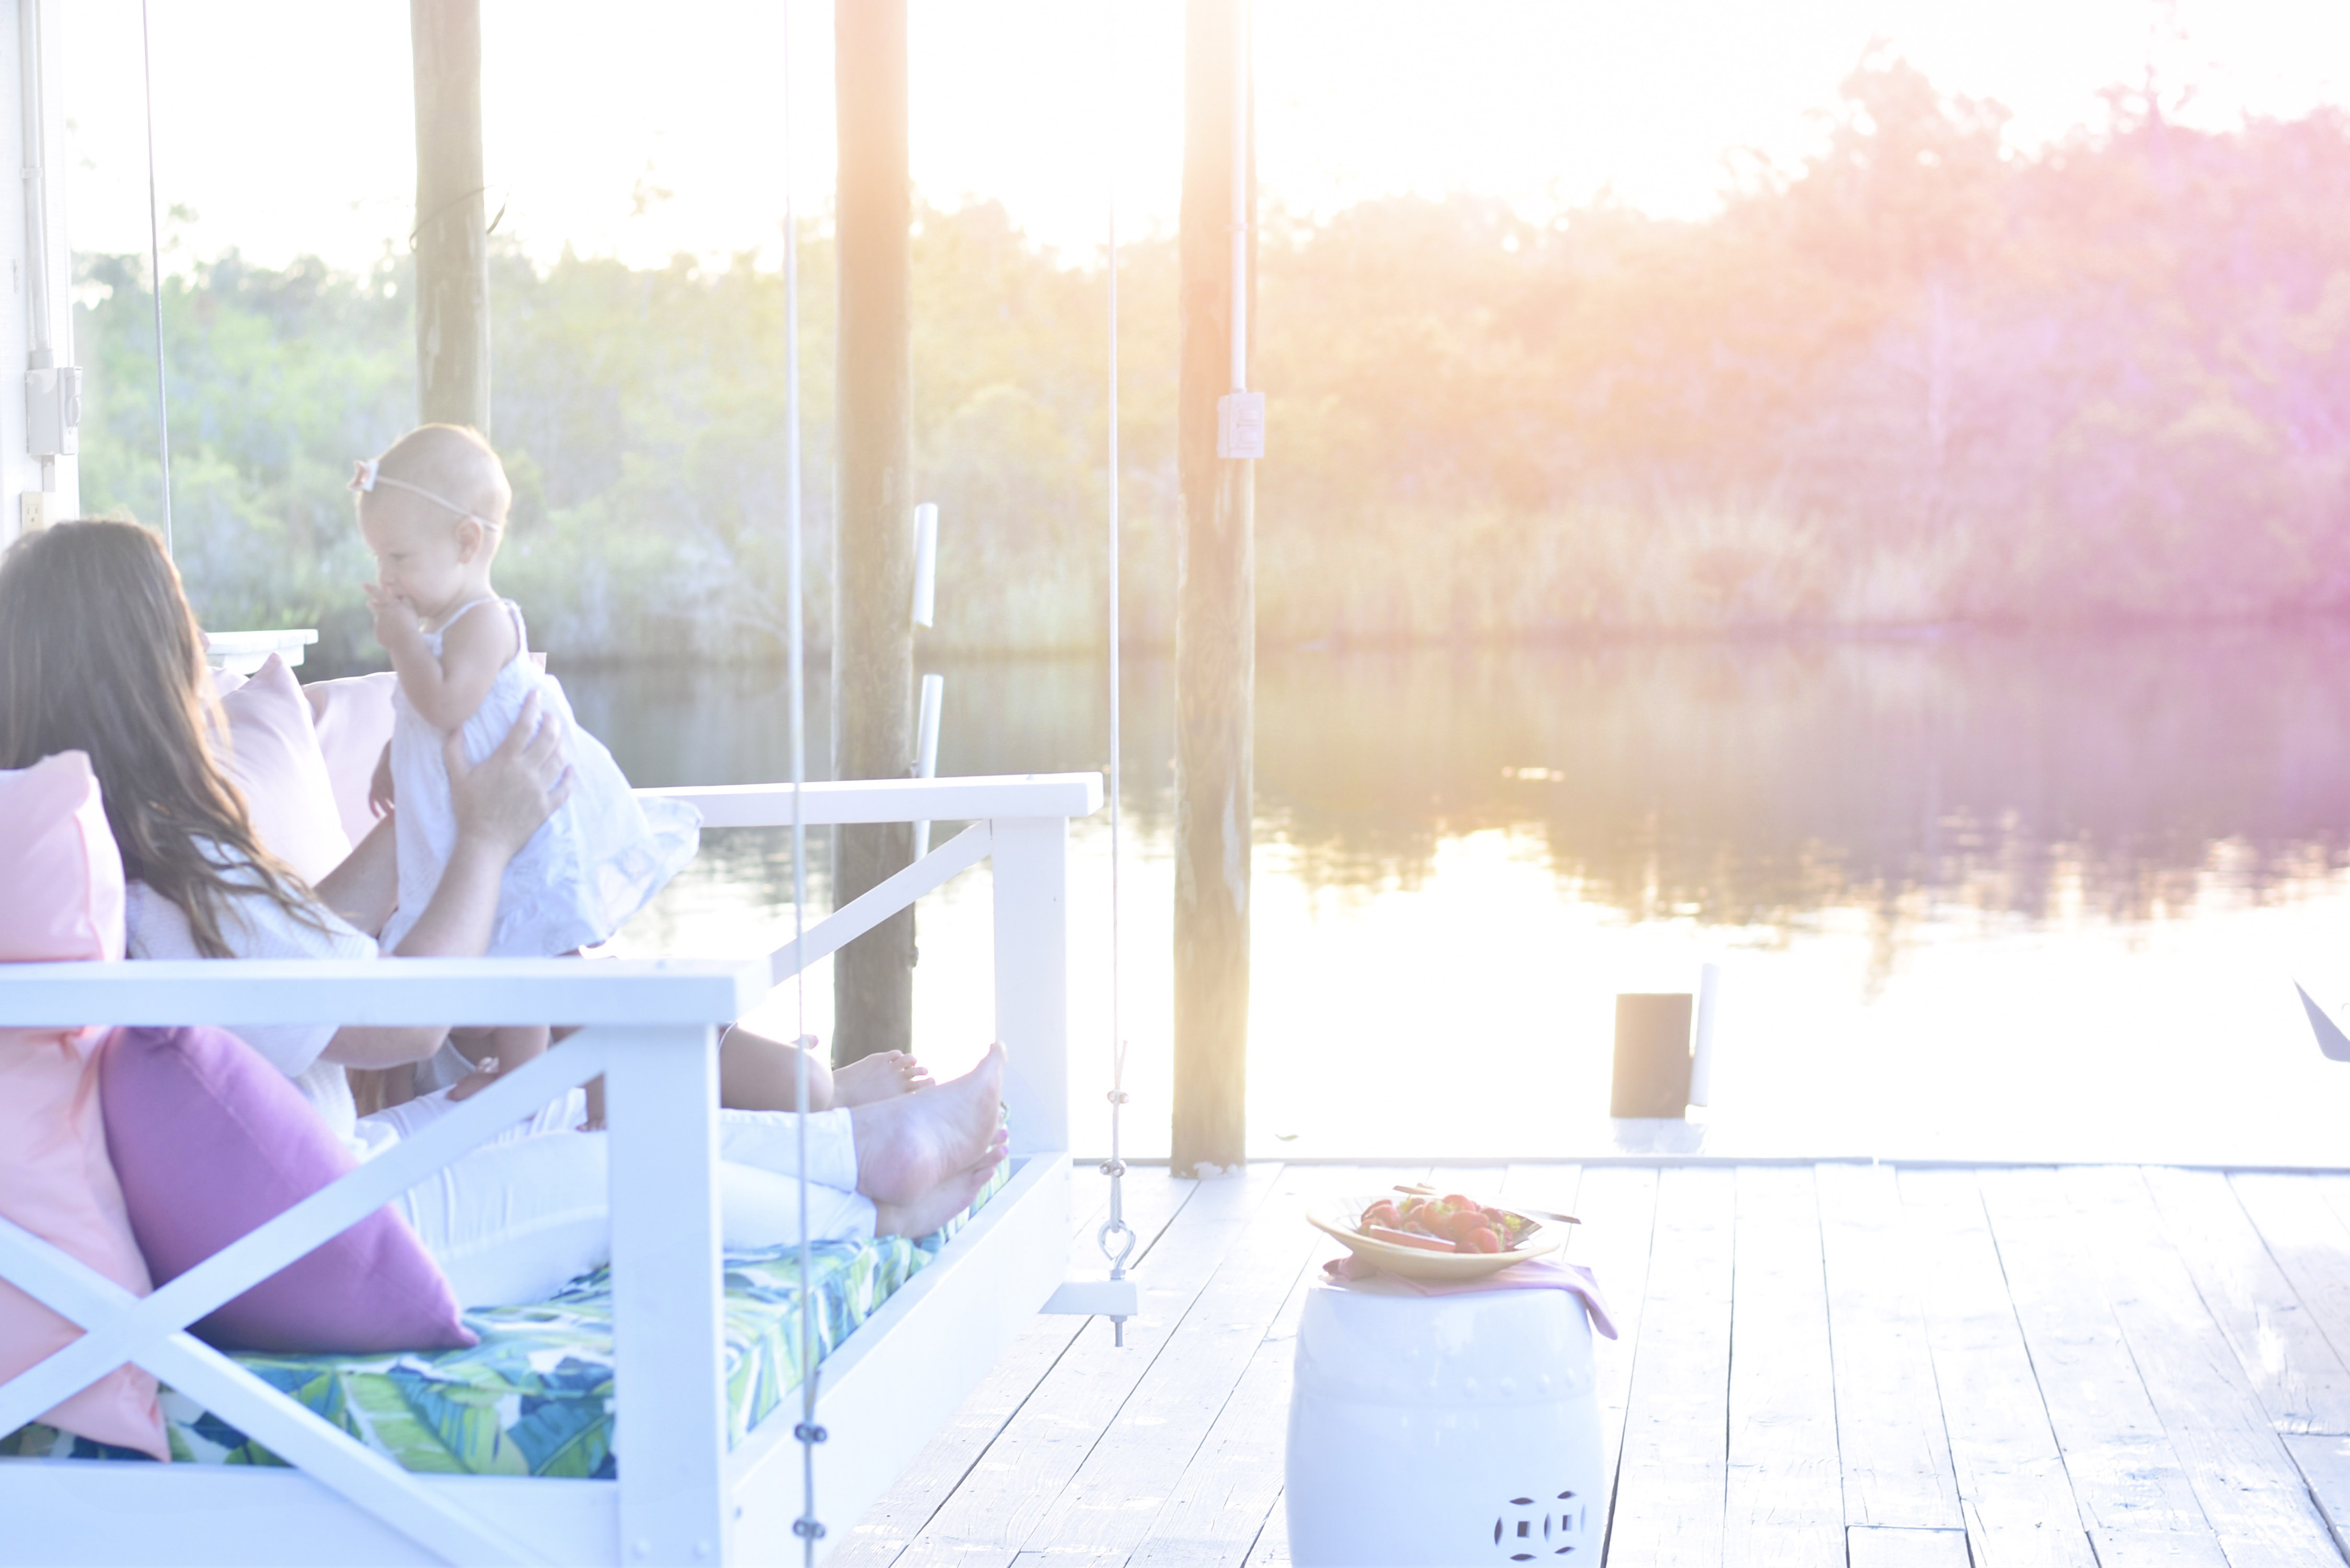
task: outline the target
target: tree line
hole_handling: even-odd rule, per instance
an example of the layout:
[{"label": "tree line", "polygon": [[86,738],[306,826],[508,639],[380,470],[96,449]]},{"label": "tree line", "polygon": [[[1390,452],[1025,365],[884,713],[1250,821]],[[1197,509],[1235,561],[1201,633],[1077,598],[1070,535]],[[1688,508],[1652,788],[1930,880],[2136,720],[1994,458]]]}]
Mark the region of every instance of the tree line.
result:
[{"label": "tree line", "polygon": [[[2177,124],[2150,96],[2116,92],[2103,129],[2020,150],[1997,105],[1943,93],[1897,57],[1874,53],[1846,80],[1817,151],[1793,167],[1748,169],[1710,218],[1661,220],[1606,201],[1537,218],[1494,199],[1378,200],[1319,221],[1273,214],[1261,249],[1259,378],[1272,408],[1258,493],[1260,637],[1274,645],[1391,645],[1919,623],[2239,618],[2340,612],[2350,597],[2350,118],[2334,109],[2217,132]],[[567,657],[773,658],[783,630],[782,282],[748,257],[645,269],[567,254],[546,266],[507,249],[494,258],[494,432],[518,488],[501,585],[531,612],[536,639]],[[395,254],[361,276],[307,261],[265,269],[230,254],[165,280],[175,524],[182,569],[210,625],[317,625],[329,664],[367,659],[360,551],[343,481],[413,418],[411,272]],[[993,205],[920,209],[914,254],[917,487],[942,507],[938,649],[1075,651],[1100,644],[1105,576],[1104,277],[1099,259],[1048,254]],[[1120,276],[1127,627],[1146,646],[1172,639],[1176,256],[1165,237],[1126,247]],[[79,258],[85,509],[159,517],[149,307],[142,257]],[[832,253],[820,223],[803,234],[804,388],[813,635],[828,626]]]}]

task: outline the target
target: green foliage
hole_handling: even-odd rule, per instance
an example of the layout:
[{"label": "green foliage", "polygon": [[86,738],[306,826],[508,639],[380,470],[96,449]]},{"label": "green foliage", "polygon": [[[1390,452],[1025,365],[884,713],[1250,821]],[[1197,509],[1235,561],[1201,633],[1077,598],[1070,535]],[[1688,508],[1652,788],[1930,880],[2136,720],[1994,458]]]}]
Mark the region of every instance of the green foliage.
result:
[{"label": "green foliage", "polygon": [[[172,520],[176,559],[199,609],[212,627],[317,626],[328,661],[348,661],[370,638],[357,586],[370,574],[345,488],[353,458],[379,451],[411,422],[415,400],[407,265],[387,264],[365,279],[335,275],[312,259],[278,271],[251,267],[234,254],[165,284],[164,313],[172,435]],[[161,522],[151,305],[143,266],[132,257],[81,257],[78,292],[99,299],[77,310],[78,354],[87,374],[80,475],[84,512]]]},{"label": "green foliage", "polygon": [[[2332,111],[2222,134],[2185,130],[2123,94],[2110,130],[2025,154],[2007,145],[1997,106],[1942,95],[1901,60],[1877,54],[1847,79],[1821,151],[1798,168],[1755,171],[1708,222],[1658,221],[1603,202],[1539,223],[1494,201],[1376,201],[1315,224],[1275,217],[1262,249],[1259,381],[1271,397],[1268,457],[1258,471],[1259,633],[1268,643],[1411,642],[1810,624],[2259,614],[2340,608],[2350,593],[2350,121]],[[500,585],[525,603],[540,642],[568,656],[772,657],[785,628],[782,282],[746,259],[644,270],[567,254],[549,267],[494,257],[495,436],[518,488]],[[913,264],[916,489],[942,506],[938,649],[1083,649],[1103,635],[1106,296],[1099,260],[1068,265],[1029,243],[994,205],[918,212]],[[308,261],[270,273],[230,256],[168,285],[176,522],[183,569],[212,624],[318,624],[329,664],[367,656],[357,586],[368,572],[341,487],[349,462],[398,434],[414,404],[406,262],[346,278]],[[1172,638],[1177,257],[1165,237],[1125,250],[1120,342],[1127,626],[1145,643]],[[157,516],[147,294],[135,261],[98,256],[83,265],[84,492],[89,508]],[[833,250],[815,224],[802,240],[810,639],[821,649],[829,621]]]}]

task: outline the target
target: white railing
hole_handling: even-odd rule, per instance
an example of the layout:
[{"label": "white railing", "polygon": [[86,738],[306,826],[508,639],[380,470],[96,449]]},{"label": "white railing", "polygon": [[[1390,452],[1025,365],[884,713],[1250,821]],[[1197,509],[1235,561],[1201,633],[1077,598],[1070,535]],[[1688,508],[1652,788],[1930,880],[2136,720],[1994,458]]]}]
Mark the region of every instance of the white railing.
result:
[{"label": "white railing", "polygon": [[[1067,1140],[1066,821],[1099,808],[1097,774],[810,785],[805,796],[807,824],[972,819],[963,834],[807,931],[806,941],[767,961],[387,960],[371,962],[145,962],[12,965],[0,970],[0,1028],[260,1023],[585,1023],[571,1040],[141,1300],[29,1233],[0,1220],[0,1275],[84,1328],[83,1336],[0,1387],[0,1434],[15,1428],[113,1367],[134,1362],[191,1396],[357,1508],[450,1562],[534,1563],[563,1555],[518,1522],[541,1511],[485,1506],[497,1492],[469,1492],[404,1471],[191,1335],[188,1326],[557,1095],[602,1074],[608,1084],[616,1368],[629,1418],[617,1424],[617,1535],[598,1529],[599,1559],[664,1563],[729,1560],[737,1514],[727,1440],[716,1125],[718,1033],[791,973],[982,858],[993,859],[997,1033],[1010,1051],[1005,1089],[1016,1156],[1065,1157]],[[790,788],[770,786],[660,792],[701,805],[710,828],[788,824]],[[93,1520],[109,1561],[144,1547],[157,1562],[178,1554],[189,1523],[167,1509],[153,1520]],[[19,1466],[1,1466],[0,1520],[45,1483]],[[585,1482],[514,1483],[538,1492]]]},{"label": "white railing", "polygon": [[272,653],[278,654],[288,667],[304,664],[307,648],[318,642],[318,634],[314,628],[205,633],[208,663],[233,674],[250,675],[257,671]]}]

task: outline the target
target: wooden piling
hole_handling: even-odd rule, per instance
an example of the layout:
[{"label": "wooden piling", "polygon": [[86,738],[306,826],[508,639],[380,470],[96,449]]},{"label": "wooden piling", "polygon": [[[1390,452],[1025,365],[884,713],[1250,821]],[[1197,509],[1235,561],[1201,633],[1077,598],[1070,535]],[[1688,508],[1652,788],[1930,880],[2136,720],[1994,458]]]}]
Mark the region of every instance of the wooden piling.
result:
[{"label": "wooden piling", "polygon": [[[1180,212],[1180,324],[1176,704],[1177,797],[1172,1164],[1179,1174],[1196,1175],[1204,1165],[1230,1170],[1244,1162],[1253,807],[1253,477],[1252,462],[1218,457],[1218,399],[1231,389],[1233,192],[1240,0],[1189,0],[1187,19],[1185,172]],[[1246,324],[1253,330],[1254,234],[1252,223],[1246,266],[1251,294]],[[1254,208],[1253,146],[1247,159],[1249,211]]]},{"label": "wooden piling", "polygon": [[481,34],[479,0],[411,0],[418,178],[414,233],[417,296],[416,320],[421,419],[427,422],[463,423],[489,434],[491,423],[491,344],[481,96]]},{"label": "wooden piling", "polygon": [[[910,230],[906,5],[903,0],[838,0],[835,20],[838,163],[838,463],[832,672],[833,768],[837,778],[904,778],[915,765],[911,604],[914,567],[911,479]],[[836,1064],[911,1045],[914,915],[910,908],[848,945],[835,957]],[[841,826],[835,830],[835,903],[842,906],[911,862],[910,824]]]}]

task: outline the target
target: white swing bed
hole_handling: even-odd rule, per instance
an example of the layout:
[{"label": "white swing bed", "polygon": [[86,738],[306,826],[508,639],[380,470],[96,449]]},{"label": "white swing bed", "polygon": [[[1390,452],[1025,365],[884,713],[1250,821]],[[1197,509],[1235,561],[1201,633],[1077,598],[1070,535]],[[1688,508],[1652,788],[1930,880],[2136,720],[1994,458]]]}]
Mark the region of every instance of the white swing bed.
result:
[{"label": "white swing bed", "polygon": [[[0,1275],[88,1331],[66,1349],[0,1386],[0,1433],[11,1431],[113,1366],[134,1361],[284,1458],[293,1469],[0,1459],[0,1563],[140,1564],[513,1563],[701,1564],[799,1562],[802,1494],[796,1396],[729,1449],[715,1132],[718,1033],[779,983],[983,858],[992,860],[996,1033],[1009,1047],[1010,1180],[945,1247],[821,1363],[815,1472],[821,1554],[837,1546],[1062,1283],[1069,1255],[1066,825],[1103,803],[1097,774],[807,784],[807,825],[968,820],[972,826],[762,961],[404,961],[369,963],[207,962],[15,965],[0,971],[0,1027],[280,1023],[394,1023],[586,1022],[577,1037],[145,1298],[138,1300],[23,1230],[0,1220]],[[192,1324],[540,1104],[600,1073],[608,1084],[617,1480],[431,1477],[402,1470],[184,1331]],[[696,804],[712,829],[788,825],[790,785],[657,791]],[[1079,1285],[1061,1293],[1053,1310],[1110,1310],[1124,1295]]]}]

